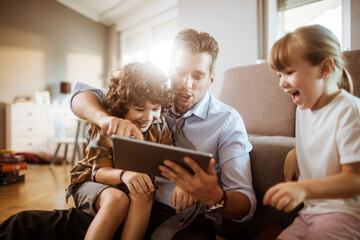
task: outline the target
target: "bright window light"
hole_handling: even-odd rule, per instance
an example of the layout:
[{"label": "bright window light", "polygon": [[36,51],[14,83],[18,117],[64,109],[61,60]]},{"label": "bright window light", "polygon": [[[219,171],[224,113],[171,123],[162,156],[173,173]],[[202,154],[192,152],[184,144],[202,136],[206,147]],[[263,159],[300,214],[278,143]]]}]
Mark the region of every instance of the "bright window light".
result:
[{"label": "bright window light", "polygon": [[288,32],[292,32],[297,28],[303,26],[316,24],[320,24],[329,29],[336,35],[341,45],[342,41],[342,5],[341,0],[322,0],[320,1],[314,1],[311,3],[292,8],[286,9],[282,11],[280,9],[279,14],[281,26],[280,37],[284,35]]},{"label": "bright window light", "polygon": [[172,45],[172,41],[169,41],[156,45],[150,47],[149,56],[149,60],[155,64],[163,71],[167,73],[169,73],[168,72],[170,68],[171,57]]},{"label": "bright window light", "polygon": [[149,61],[157,65],[160,69],[166,73],[170,72],[169,71],[171,59],[172,45],[173,40],[177,32],[177,20],[173,18],[173,20],[150,27],[140,32],[130,35],[125,38],[124,46],[121,57],[124,65],[135,61],[142,62]]}]

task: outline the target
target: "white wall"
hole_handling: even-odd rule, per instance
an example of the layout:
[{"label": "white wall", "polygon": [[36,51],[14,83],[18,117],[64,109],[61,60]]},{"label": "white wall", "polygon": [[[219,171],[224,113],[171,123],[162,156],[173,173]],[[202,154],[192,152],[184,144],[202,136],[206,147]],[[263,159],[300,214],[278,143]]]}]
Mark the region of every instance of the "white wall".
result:
[{"label": "white wall", "polygon": [[5,103],[11,103],[16,96],[29,96],[33,98],[35,91],[49,90],[53,100],[60,95],[60,81],[66,81],[72,82],[79,81],[87,82],[94,85],[97,83],[102,84],[104,77],[106,50],[106,26],[96,23],[55,1],[43,0],[35,0],[31,1],[23,0],[1,0],[0,5],[0,149],[5,148]]},{"label": "white wall", "polygon": [[179,30],[186,28],[193,28],[197,30],[207,32],[211,35],[218,41],[220,50],[215,70],[215,81],[210,90],[217,98],[220,92],[224,73],[227,69],[238,66],[254,64],[257,58],[258,45],[257,40],[257,18],[256,1],[252,0],[198,0],[194,1],[184,0],[179,0],[178,5],[178,22]]},{"label": "white wall", "polygon": [[96,23],[55,1],[41,0],[32,1],[22,0],[13,1],[9,0],[2,0],[0,4],[0,102],[11,103],[16,96],[29,96],[33,98],[35,91],[49,90],[53,101],[60,93],[60,81],[72,82],[81,81],[100,85],[104,78],[106,46],[106,26]]},{"label": "white wall", "polygon": [[351,38],[350,43],[350,50],[360,49],[360,2],[359,0],[343,0],[343,2],[348,2],[350,1],[350,5],[348,5],[350,9],[350,17],[351,15],[350,24],[350,34]]}]

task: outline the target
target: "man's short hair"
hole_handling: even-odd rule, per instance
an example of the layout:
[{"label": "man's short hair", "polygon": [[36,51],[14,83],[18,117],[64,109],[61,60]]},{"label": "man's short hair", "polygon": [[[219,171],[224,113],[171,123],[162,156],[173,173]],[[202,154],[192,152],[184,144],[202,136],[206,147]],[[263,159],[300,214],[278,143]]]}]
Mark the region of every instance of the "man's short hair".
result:
[{"label": "man's short hair", "polygon": [[194,54],[198,53],[202,53],[204,52],[209,54],[212,58],[209,71],[210,76],[214,71],[215,65],[219,50],[218,44],[216,40],[209,34],[205,32],[199,32],[193,29],[184,29],[178,33],[175,37],[173,48],[173,58],[178,50],[185,49],[190,52]]}]

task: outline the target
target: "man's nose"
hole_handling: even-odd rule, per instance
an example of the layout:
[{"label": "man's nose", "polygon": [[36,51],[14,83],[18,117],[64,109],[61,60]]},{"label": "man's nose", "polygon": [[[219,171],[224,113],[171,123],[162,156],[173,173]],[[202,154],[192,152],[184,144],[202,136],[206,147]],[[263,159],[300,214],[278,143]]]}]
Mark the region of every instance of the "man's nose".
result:
[{"label": "man's nose", "polygon": [[193,84],[193,80],[190,74],[186,74],[182,80],[182,86],[186,89],[191,89]]}]

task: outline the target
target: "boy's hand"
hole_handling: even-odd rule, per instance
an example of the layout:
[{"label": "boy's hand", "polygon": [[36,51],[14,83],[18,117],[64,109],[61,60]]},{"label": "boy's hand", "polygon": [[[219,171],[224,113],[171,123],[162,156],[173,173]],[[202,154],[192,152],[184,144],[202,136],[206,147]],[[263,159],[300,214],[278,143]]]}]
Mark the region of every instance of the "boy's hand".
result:
[{"label": "boy's hand", "polygon": [[306,190],[301,183],[295,182],[287,182],[283,183],[280,183],[270,188],[265,194],[263,200],[263,205],[270,205],[278,210],[282,210],[286,212],[290,212],[300,204],[306,199]]},{"label": "boy's hand", "polygon": [[126,171],[122,177],[123,181],[127,186],[130,192],[131,193],[137,197],[141,197],[140,196],[144,197],[150,194],[150,193],[154,191],[154,186],[149,176],[146,174],[135,172],[130,171]]},{"label": "boy's hand", "polygon": [[103,116],[99,122],[99,127],[104,131],[110,136],[114,134],[126,137],[129,137],[134,136],[136,139],[143,140],[143,135],[137,127],[128,120],[111,116]]},{"label": "boy's hand", "polygon": [[174,208],[175,208],[177,213],[189,207],[195,203],[197,202],[197,200],[189,194],[187,193],[178,186],[175,186],[173,190],[171,201],[173,209]]},{"label": "boy's hand", "polygon": [[174,162],[167,160],[164,161],[164,165],[160,165],[159,169],[162,175],[163,176],[173,182],[185,191],[206,205],[210,206],[214,204],[219,201],[219,191],[222,192],[222,191],[218,185],[216,172],[214,168],[215,159],[211,159],[208,166],[207,171],[205,171],[192,159],[188,157],[184,157],[184,161],[192,170],[195,174],[192,174],[187,170]]}]

